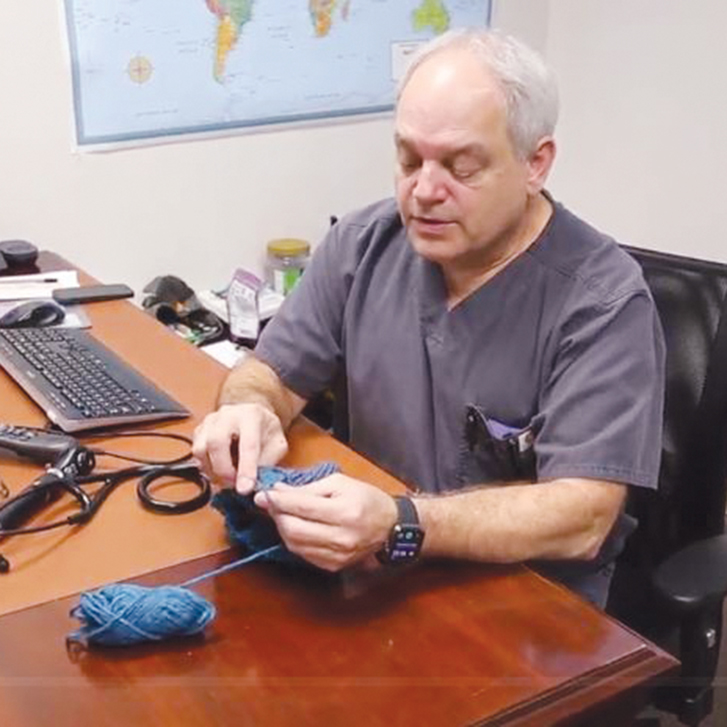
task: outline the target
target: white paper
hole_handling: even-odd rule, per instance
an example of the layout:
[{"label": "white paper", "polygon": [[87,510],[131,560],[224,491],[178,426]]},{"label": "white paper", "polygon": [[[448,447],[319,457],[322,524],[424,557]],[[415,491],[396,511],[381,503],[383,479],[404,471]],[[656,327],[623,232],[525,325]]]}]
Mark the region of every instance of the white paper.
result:
[{"label": "white paper", "polygon": [[206,353],[216,360],[229,368],[233,368],[238,363],[245,358],[249,350],[228,340],[223,340],[203,346],[199,349]]},{"label": "white paper", "polygon": [[74,287],[78,286],[78,275],[76,270],[68,270],[64,271],[56,271],[26,275],[0,276],[0,301],[17,300],[46,299],[52,297],[52,291],[57,288]]}]

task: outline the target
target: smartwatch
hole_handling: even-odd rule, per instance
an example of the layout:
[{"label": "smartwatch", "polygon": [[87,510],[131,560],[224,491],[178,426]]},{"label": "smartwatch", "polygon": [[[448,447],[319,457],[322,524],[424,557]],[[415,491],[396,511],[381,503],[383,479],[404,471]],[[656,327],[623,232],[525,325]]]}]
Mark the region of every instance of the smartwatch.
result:
[{"label": "smartwatch", "polygon": [[398,518],[382,548],[375,554],[380,563],[395,565],[414,562],[420,554],[424,538],[424,531],[420,525],[416,508],[412,500],[408,497],[398,496],[394,498],[397,508]]}]

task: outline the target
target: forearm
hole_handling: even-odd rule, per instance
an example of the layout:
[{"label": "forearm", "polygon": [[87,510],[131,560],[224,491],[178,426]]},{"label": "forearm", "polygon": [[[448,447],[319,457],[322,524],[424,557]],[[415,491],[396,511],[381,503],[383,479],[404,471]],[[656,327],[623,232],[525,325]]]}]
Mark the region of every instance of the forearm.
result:
[{"label": "forearm", "polygon": [[424,544],[424,554],[505,563],[542,559],[591,559],[597,554],[623,505],[626,487],[620,484],[581,479],[563,479],[545,483],[490,486],[450,495],[414,498],[426,534]]},{"label": "forearm", "polygon": [[223,384],[219,393],[217,402],[218,406],[231,404],[250,403],[258,404],[267,408],[279,418],[284,430],[286,430],[305,405],[306,401],[284,385],[273,369],[253,356],[247,356],[242,363],[232,370]]}]

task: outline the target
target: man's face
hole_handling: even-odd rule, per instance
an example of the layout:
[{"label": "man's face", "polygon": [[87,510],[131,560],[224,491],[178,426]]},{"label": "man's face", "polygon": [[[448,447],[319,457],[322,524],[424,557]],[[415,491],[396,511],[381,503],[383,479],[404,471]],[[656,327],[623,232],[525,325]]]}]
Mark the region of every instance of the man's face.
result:
[{"label": "man's face", "polygon": [[522,222],[529,191],[529,169],[527,160],[517,159],[507,132],[505,102],[499,87],[477,63],[460,51],[442,52],[424,62],[415,72],[402,93],[396,112],[396,186],[398,206],[413,247],[422,256],[445,267],[473,270],[496,263],[510,252]]}]

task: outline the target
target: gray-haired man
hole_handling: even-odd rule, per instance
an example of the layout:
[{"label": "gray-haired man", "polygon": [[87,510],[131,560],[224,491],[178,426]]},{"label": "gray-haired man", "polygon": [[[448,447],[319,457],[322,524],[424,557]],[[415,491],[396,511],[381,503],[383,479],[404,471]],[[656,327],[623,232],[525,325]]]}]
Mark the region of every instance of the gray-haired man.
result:
[{"label": "gray-haired man", "polygon": [[[319,567],[335,571],[378,555],[384,561],[431,555],[503,563],[528,561],[599,604],[605,603],[613,562],[632,526],[623,511],[628,486],[655,487],[659,466],[663,380],[663,342],[655,308],[636,264],[611,240],[571,214],[543,190],[556,153],[553,136],[558,104],[553,78],[537,55],[512,38],[485,31],[450,32],[429,44],[414,60],[401,86],[395,115],[396,200],[382,201],[347,217],[331,229],[298,287],[261,337],[255,356],[231,373],[220,394],[220,408],[196,430],[194,453],[211,474],[249,493],[258,464],[275,462],[287,451],[284,432],[308,400],[345,370],[349,442],[358,450],[411,485],[416,493],[409,502],[397,502],[373,486],[338,474],[302,488],[279,486],[256,502],[271,514],[288,548]],[[230,443],[238,448],[239,464],[233,467]]]}]

